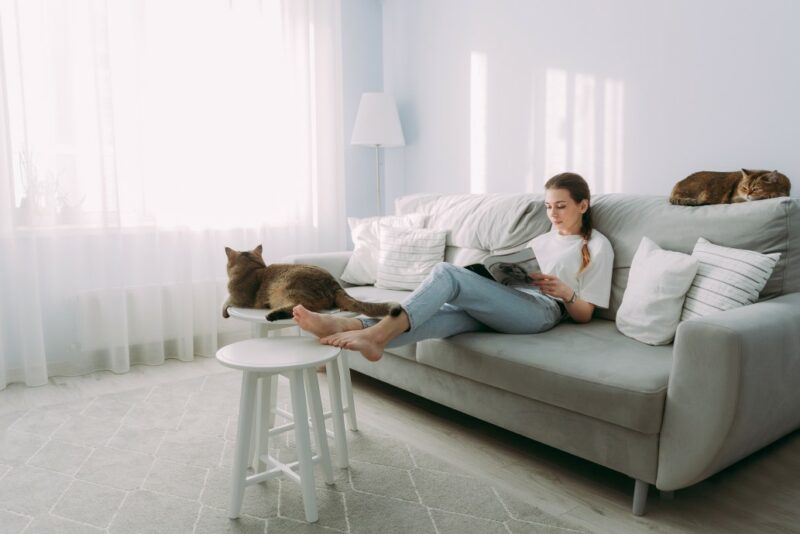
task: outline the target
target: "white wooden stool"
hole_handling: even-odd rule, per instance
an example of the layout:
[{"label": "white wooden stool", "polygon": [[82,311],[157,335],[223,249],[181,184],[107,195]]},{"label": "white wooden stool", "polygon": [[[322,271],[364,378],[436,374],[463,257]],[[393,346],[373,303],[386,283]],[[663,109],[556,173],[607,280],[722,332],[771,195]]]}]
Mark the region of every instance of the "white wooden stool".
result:
[{"label": "white wooden stool", "polygon": [[[257,432],[252,435],[256,445],[253,449],[260,450],[257,443],[263,434],[261,426],[264,421],[270,429],[274,425],[276,413],[288,420],[294,419],[292,414],[278,408],[275,401],[277,393],[277,375],[273,375],[269,383],[264,379],[259,380],[258,394],[259,398],[258,409],[255,415]],[[346,417],[347,428],[352,431],[357,431],[357,421],[347,351],[340,351],[336,364],[336,372],[341,378],[339,392],[335,397],[331,387],[330,393],[331,403],[337,402],[342,407],[342,411]],[[232,307],[227,310],[231,317],[250,322],[251,326],[252,338],[259,338],[279,330],[298,326],[294,319],[287,319],[270,322],[266,320],[265,315],[270,310]],[[325,431],[336,442],[336,465],[340,468],[347,468],[349,464],[347,441],[343,427],[339,429],[334,420],[333,431]],[[260,409],[266,402],[267,395],[273,410],[267,413],[267,418],[261,418]],[[355,316],[355,313],[332,310],[327,313],[336,313],[342,315]],[[252,468],[257,470],[260,466],[258,458],[254,457],[252,461]],[[332,417],[332,411],[324,412],[324,420]],[[331,372],[328,368],[329,381],[331,377]]]},{"label": "white wooden stool", "polygon": [[[333,475],[316,372],[317,365],[326,364],[332,392],[340,392],[339,375],[335,362],[340,348],[320,344],[314,339],[302,337],[253,338],[231,344],[218,350],[216,358],[222,365],[243,371],[237,435],[231,484],[232,490],[229,511],[229,518],[239,518],[245,487],[283,474],[301,484],[306,519],[310,522],[317,521],[318,515],[313,468],[314,461],[322,464],[326,483],[333,484]],[[257,381],[260,377],[267,386],[280,374],[287,376],[290,382],[293,423],[274,428],[261,424],[260,437],[254,447],[251,442],[256,404]],[[268,442],[270,437],[294,429],[298,461],[286,465],[269,455]],[[331,402],[331,409],[334,426],[340,427],[343,435],[344,421],[340,402]],[[247,476],[247,466],[252,454],[257,455],[259,468],[253,475]],[[310,438],[309,411],[313,422],[317,454],[312,456]],[[273,413],[273,397],[269,393],[260,400],[267,403],[262,414]],[[299,468],[299,474],[293,470]]]}]

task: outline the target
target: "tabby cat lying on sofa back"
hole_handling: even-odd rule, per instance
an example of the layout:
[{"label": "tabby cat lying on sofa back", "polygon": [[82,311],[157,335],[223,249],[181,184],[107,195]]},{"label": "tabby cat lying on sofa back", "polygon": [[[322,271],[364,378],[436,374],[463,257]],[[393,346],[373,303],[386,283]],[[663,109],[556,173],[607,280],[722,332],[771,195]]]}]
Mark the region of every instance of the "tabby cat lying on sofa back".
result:
[{"label": "tabby cat lying on sofa back", "polygon": [[776,170],[771,171],[741,169],[742,171],[724,172],[701,171],[692,174],[675,185],[670,196],[671,204],[692,205],[698,205],[743,202],[790,195],[790,182],[788,178]]}]

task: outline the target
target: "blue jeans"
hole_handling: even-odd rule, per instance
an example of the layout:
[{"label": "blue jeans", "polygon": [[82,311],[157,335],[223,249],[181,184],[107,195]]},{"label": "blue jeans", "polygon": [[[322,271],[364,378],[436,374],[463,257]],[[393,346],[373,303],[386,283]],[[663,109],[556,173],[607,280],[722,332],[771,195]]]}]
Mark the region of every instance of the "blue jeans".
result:
[{"label": "blue jeans", "polygon": [[[431,338],[444,338],[465,332],[484,331],[494,331],[512,334],[532,334],[549,330],[560,321],[562,312],[556,301],[552,298],[540,293],[529,294],[503,285],[465,269],[445,262],[436,265],[431,273],[402,305],[410,321],[410,330],[391,340],[386,346],[396,347]],[[380,320],[373,318],[361,318],[365,328],[375,324]]]}]

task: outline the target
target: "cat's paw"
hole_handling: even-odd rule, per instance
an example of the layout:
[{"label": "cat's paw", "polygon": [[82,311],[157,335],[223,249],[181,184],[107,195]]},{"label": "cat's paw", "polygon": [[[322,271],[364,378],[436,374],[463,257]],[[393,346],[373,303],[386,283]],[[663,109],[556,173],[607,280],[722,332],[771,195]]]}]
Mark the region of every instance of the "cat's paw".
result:
[{"label": "cat's paw", "polygon": [[674,205],[693,206],[701,205],[702,204],[699,200],[694,198],[678,197],[670,197],[670,203]]},{"label": "cat's paw", "polygon": [[274,311],[266,315],[266,319],[271,322],[273,321],[292,318],[292,314],[290,311],[282,310]]},{"label": "cat's paw", "polygon": [[226,319],[230,317],[228,310],[228,309],[227,305],[226,307],[223,307],[222,314],[223,318],[227,318]]}]

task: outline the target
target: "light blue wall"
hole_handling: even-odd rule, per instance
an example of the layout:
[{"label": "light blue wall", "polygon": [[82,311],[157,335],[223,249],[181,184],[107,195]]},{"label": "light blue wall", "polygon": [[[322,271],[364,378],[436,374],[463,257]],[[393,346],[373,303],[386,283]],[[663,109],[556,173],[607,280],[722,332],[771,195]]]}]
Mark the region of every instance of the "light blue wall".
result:
[{"label": "light blue wall", "polygon": [[796,147],[800,134],[800,31],[800,3],[788,0],[604,0],[384,0],[383,5],[383,88],[397,98],[407,146],[387,155],[388,201],[404,193],[485,191],[492,192],[540,191],[544,181],[553,173],[569,169],[584,174],[596,191],[668,195],[673,184],[695,170],[734,170],[742,167],[779,169],[795,181],[794,195],[800,194],[800,162]]},{"label": "light blue wall", "polygon": [[346,212],[349,217],[362,217],[376,215],[376,187],[374,150],[349,144],[361,94],[364,92],[381,91],[383,87],[382,48],[382,8],[380,0],[342,0],[342,49],[343,91],[343,133],[345,157]]}]

